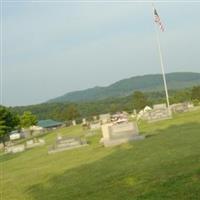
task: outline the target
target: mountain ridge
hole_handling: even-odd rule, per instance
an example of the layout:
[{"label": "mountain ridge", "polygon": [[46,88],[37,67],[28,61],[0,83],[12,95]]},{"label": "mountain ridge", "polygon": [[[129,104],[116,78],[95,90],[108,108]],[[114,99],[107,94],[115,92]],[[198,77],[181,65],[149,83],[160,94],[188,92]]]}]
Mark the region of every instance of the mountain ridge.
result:
[{"label": "mountain ridge", "polygon": [[[160,74],[147,74],[145,75],[135,76],[117,81],[107,86],[97,86],[83,90],[81,90],[70,92],[58,97],[49,100],[48,103],[55,102],[84,102],[97,100],[101,100],[112,97],[127,96],[135,91],[139,90],[143,92],[156,91],[160,91],[164,89],[162,75]],[[168,89],[182,89],[187,87],[191,87],[196,85],[200,85],[200,73],[196,72],[173,72],[166,74],[166,78],[168,87]]]}]

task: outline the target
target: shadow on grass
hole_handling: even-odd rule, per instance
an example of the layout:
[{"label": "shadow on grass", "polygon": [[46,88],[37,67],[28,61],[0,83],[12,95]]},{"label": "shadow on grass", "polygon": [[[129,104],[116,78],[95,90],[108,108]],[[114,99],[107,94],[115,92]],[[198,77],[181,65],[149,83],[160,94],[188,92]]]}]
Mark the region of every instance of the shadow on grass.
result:
[{"label": "shadow on grass", "polygon": [[103,200],[119,200],[123,199],[127,200],[138,199],[154,200],[167,199],[197,199],[200,195],[200,173],[199,169],[200,161],[199,156],[200,124],[192,123],[178,126],[172,126],[164,130],[154,137],[141,141],[129,143],[129,149],[124,145],[116,147],[114,153],[100,160],[68,170],[63,173],[52,178],[48,182],[29,186],[25,192],[36,200],[42,200],[46,199],[51,200]]},{"label": "shadow on grass", "polygon": [[28,152],[29,151],[31,151],[31,149],[27,149],[22,152],[14,153],[2,153],[0,156],[0,164],[7,161],[18,158],[20,156]]},{"label": "shadow on grass", "polygon": [[17,154],[13,154],[9,153],[5,154],[3,152],[0,156],[0,163],[2,163],[10,160],[14,158],[19,157],[17,156],[21,153]]}]

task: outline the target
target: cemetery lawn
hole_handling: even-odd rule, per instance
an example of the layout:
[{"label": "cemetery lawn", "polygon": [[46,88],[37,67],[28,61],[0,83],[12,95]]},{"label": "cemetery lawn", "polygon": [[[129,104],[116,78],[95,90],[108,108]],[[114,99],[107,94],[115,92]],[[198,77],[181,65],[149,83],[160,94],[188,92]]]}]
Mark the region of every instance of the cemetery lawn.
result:
[{"label": "cemetery lawn", "polygon": [[86,137],[89,145],[81,148],[48,155],[48,148],[54,143],[57,133],[61,133],[64,135],[83,137],[87,131],[83,131],[80,126],[65,128],[56,131],[43,136],[46,142],[45,146],[35,148],[13,155],[0,155],[1,173],[1,200],[163,200],[167,199],[172,200],[193,200],[200,199],[200,110],[176,115],[173,119],[150,124],[139,122],[140,132],[148,136],[145,140],[133,142],[110,148],[105,148],[98,142],[101,136],[98,130],[95,136]]}]

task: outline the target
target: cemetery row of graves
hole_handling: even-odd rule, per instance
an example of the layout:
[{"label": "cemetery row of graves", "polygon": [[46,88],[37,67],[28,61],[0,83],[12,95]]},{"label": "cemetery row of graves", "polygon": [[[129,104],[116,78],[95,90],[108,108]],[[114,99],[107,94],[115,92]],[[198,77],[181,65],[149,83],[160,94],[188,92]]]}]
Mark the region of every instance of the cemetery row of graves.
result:
[{"label": "cemetery row of graves", "polygon": [[[2,195],[5,200],[15,199],[18,200],[24,199],[37,200],[41,200],[45,199],[52,200],[56,199],[65,200],[79,199],[83,200],[90,199],[108,199],[112,200],[121,199],[148,199],[152,200],[157,199],[198,199],[200,190],[199,185],[199,153],[200,108],[189,105],[189,108],[180,109],[180,105],[175,108],[179,111],[171,111],[171,116],[166,119],[166,117],[160,118],[156,121],[148,120],[146,117],[148,111],[151,116],[155,111],[157,116],[159,110],[166,108],[164,105],[156,105],[154,109],[146,107],[143,111],[145,119],[142,119],[141,115],[133,113],[130,115],[126,113],[106,114],[96,117],[93,120],[83,119],[82,125],[75,123],[68,127],[64,127],[60,126],[38,130],[24,138],[13,140],[13,144],[14,152],[6,153],[1,152],[0,161],[4,169],[2,191]],[[51,121],[43,121],[43,125],[49,125]],[[20,145],[23,149],[20,153],[16,147]]]},{"label": "cemetery row of graves", "polygon": [[[177,113],[188,112],[196,109],[192,103],[177,103],[179,104],[174,104],[167,108],[166,104],[157,104],[152,107],[147,106],[139,112],[134,111],[131,115],[126,112],[119,112],[112,115],[108,113],[97,116],[93,116],[93,120],[82,119],[82,129],[87,132],[86,136],[91,135],[97,130],[101,130],[102,137],[99,142],[106,147],[113,146],[128,142],[134,140],[141,140],[146,139],[144,135],[140,134],[140,131],[138,127],[138,122],[142,120],[149,123],[153,123],[158,121],[165,120],[173,118],[173,115]],[[59,129],[66,126],[64,123],[49,119],[47,120],[40,120],[37,125],[31,126],[27,129],[22,130],[21,132],[15,131],[11,132],[10,136],[10,140],[6,144],[5,153],[16,153],[25,151],[25,150],[40,146],[45,145],[45,140],[39,137],[46,134],[52,130],[58,130],[58,133],[54,143],[49,147],[48,152],[50,154],[72,149],[77,148],[83,147],[88,145],[86,137],[78,138],[80,137],[64,137],[59,134]],[[72,120],[72,126],[76,126],[76,120]]]}]

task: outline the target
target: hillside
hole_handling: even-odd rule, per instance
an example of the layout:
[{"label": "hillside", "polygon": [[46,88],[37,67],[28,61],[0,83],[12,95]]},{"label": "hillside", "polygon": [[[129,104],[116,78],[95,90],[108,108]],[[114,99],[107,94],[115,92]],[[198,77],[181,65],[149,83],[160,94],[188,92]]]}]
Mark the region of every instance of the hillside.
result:
[{"label": "hillside", "polygon": [[0,155],[0,163],[3,167],[3,179],[0,178],[3,193],[2,194],[3,200],[20,200],[24,199],[33,200],[67,200],[119,200],[123,199],[128,200],[198,200],[200,196],[200,151],[199,144],[200,136],[199,132],[200,128],[200,110],[177,115],[172,119],[151,124],[139,123],[140,132],[148,136],[145,140],[133,142],[110,148],[104,148],[99,142],[101,134],[98,130],[95,135],[86,138],[89,144],[88,146],[81,148],[50,155],[47,154],[48,148],[54,143],[58,133],[67,136],[77,136],[84,137],[85,133],[80,126],[65,128],[50,133],[41,137],[46,140],[46,145],[32,149],[26,151],[15,155]]},{"label": "hillside", "polygon": [[[144,92],[155,91],[162,91],[163,89],[163,84],[162,75],[158,74],[154,74],[156,75],[150,75],[138,76],[126,79],[121,80],[117,82],[106,87],[96,87],[80,91],[71,92],[59,97],[52,99],[47,102],[64,102],[68,101],[74,102],[100,100],[105,99],[110,97],[114,97],[127,96],[133,93],[134,91],[139,90]],[[166,74],[166,78],[168,87],[168,89],[181,89],[194,86],[195,85],[200,85],[200,73],[182,72],[178,72],[176,73],[172,73]]]},{"label": "hillside", "polygon": [[[122,111],[126,111],[132,113],[133,109],[135,108],[133,102],[133,94],[127,96],[121,97],[114,97],[101,100],[92,101],[88,102],[79,102],[75,103],[67,102],[61,102],[55,103],[57,102],[39,104],[27,106],[15,107],[11,108],[13,112],[17,113],[21,115],[26,111],[30,111],[39,119],[52,119],[60,121],[67,121],[70,114],[69,109],[72,106],[77,110],[79,114],[76,118],[77,122],[81,122],[83,118],[91,118],[91,116],[106,113],[114,113]],[[176,90],[169,90],[170,104],[191,101],[195,100],[192,94],[193,87],[191,88],[182,89]],[[157,104],[165,102],[165,91],[158,91],[156,92],[144,92],[144,93],[148,100],[148,105],[151,106],[154,104]]]}]

